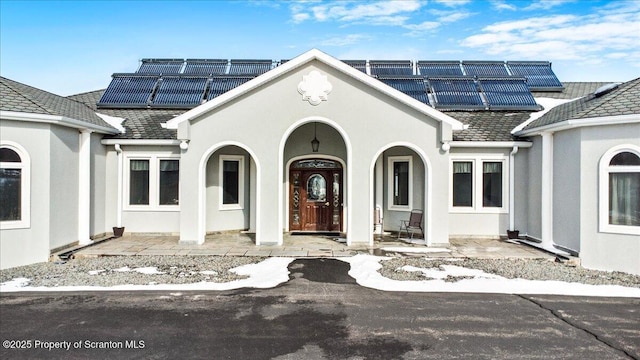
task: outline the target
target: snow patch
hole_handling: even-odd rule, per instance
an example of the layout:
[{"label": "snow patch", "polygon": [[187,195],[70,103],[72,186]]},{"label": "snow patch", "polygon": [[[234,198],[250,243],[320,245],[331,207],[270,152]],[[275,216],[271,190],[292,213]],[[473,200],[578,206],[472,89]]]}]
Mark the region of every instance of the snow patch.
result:
[{"label": "snow patch", "polygon": [[381,250],[383,251],[392,252],[415,253],[438,253],[451,252],[451,249],[441,248],[432,248],[424,247],[426,248],[405,247],[382,247]]},{"label": "snow patch", "polygon": [[[403,281],[393,280],[382,276],[377,270],[382,267],[379,261],[391,259],[387,257],[382,257],[363,254],[348,258],[338,258],[352,265],[349,273],[360,285],[384,291],[439,292],[484,293],[519,294],[537,294],[583,296],[626,297],[640,297],[640,289],[615,285],[591,285],[558,281],[550,281],[515,279],[509,279],[477,270],[451,265],[442,265],[443,270],[423,269],[418,270],[437,280]],[[472,276],[472,279],[465,279],[454,282],[443,281],[448,276],[458,277],[465,276]],[[414,272],[419,268],[409,268]]]},{"label": "snow patch", "polygon": [[124,118],[115,117],[95,112],[97,113],[95,114],[111,126],[118,130],[121,133],[125,133],[126,129],[122,126],[122,122],[126,121],[125,120]]}]

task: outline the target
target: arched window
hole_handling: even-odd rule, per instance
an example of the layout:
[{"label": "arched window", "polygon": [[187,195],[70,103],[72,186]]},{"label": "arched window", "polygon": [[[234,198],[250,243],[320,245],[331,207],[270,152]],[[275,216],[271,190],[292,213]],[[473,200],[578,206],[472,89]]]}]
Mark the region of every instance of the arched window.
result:
[{"label": "arched window", "polygon": [[0,148],[0,229],[7,229],[26,228],[30,226],[30,201],[29,197],[30,187],[30,163],[29,158],[25,150],[17,144],[6,142],[1,142]]},{"label": "arched window", "polygon": [[640,234],[640,148],[632,145],[615,147],[607,152],[600,161],[600,230],[604,232],[610,232],[628,234]]}]

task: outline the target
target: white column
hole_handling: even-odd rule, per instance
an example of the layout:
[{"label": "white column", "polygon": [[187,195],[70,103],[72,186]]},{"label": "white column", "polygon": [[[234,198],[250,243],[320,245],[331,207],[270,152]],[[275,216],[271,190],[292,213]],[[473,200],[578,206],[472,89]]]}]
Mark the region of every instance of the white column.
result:
[{"label": "white column", "polygon": [[510,159],[509,166],[509,230],[511,231],[515,230],[515,156],[519,149],[518,146],[514,146],[510,154],[509,161]]},{"label": "white column", "polygon": [[78,205],[78,240],[80,245],[84,245],[92,243],[90,236],[90,210],[91,174],[90,170],[91,160],[90,142],[91,138],[91,131],[84,129],[80,131],[79,140],[79,158]]},{"label": "white column", "polygon": [[542,244],[544,248],[553,248],[553,133],[542,133],[542,152],[541,197],[541,230]]},{"label": "white column", "polygon": [[[383,180],[384,182],[383,173],[383,158],[382,153],[376,161],[375,168],[375,205],[377,209],[379,209],[381,218],[383,215],[383,200],[384,202],[383,193]],[[382,224],[376,224],[375,234],[383,234],[383,228]]]}]

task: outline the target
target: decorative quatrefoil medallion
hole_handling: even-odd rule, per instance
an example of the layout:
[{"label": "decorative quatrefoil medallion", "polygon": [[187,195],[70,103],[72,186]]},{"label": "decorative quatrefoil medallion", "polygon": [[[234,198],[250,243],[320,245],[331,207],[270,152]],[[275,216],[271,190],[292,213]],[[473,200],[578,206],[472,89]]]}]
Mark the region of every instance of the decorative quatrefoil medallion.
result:
[{"label": "decorative quatrefoil medallion", "polygon": [[302,99],[309,102],[310,104],[315,106],[319,104],[323,101],[328,101],[328,95],[332,89],[331,83],[327,80],[327,76],[320,73],[320,72],[313,70],[308,75],[304,75],[302,80],[298,85],[298,92],[302,95]]}]

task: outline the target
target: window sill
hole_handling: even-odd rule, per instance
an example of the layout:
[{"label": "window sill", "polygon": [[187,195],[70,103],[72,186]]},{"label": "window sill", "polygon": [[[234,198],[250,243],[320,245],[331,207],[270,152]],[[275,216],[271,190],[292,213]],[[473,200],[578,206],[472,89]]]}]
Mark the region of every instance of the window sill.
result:
[{"label": "window sill", "polygon": [[25,229],[31,228],[30,227],[30,223],[27,221],[2,221],[4,222],[0,222],[0,230]]},{"label": "window sill", "polygon": [[220,211],[226,211],[241,210],[245,209],[243,208],[245,207],[238,204],[229,204],[225,205],[220,205],[218,209]]},{"label": "window sill", "polygon": [[449,208],[449,213],[454,214],[509,214],[508,209],[504,208],[497,208],[493,209],[489,208],[476,209],[472,208]]},{"label": "window sill", "polygon": [[631,226],[609,225],[604,225],[600,227],[599,232],[602,233],[618,234],[625,235],[640,235],[640,226]]},{"label": "window sill", "polygon": [[134,207],[130,206],[124,208],[123,211],[134,212],[179,212],[181,207],[177,206],[138,206]]},{"label": "window sill", "polygon": [[407,206],[391,206],[387,208],[389,209],[387,210],[392,211],[396,211],[409,212],[413,209],[411,207]]}]

